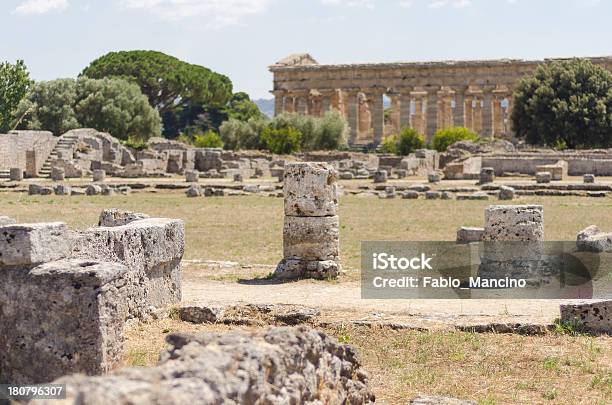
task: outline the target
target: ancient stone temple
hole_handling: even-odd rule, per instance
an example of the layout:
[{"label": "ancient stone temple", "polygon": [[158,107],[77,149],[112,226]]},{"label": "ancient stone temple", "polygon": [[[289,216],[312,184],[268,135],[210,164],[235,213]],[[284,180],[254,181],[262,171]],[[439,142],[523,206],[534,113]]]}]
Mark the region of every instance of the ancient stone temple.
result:
[{"label": "ancient stone temple", "polygon": [[[513,104],[512,96],[514,87],[520,78],[533,71],[540,64],[553,61],[549,59],[538,61],[509,60],[388,63],[323,65],[307,54],[294,54],[269,67],[274,76],[275,113],[290,112],[319,116],[331,109],[339,110],[346,118],[350,127],[349,145],[378,144],[386,134],[397,133],[400,128],[410,126],[426,134],[429,140],[437,130],[453,126],[465,126],[486,137],[506,138],[511,136],[510,117]],[[612,57],[591,58],[594,63],[612,70]],[[390,113],[385,115],[385,99],[390,107]]]}]

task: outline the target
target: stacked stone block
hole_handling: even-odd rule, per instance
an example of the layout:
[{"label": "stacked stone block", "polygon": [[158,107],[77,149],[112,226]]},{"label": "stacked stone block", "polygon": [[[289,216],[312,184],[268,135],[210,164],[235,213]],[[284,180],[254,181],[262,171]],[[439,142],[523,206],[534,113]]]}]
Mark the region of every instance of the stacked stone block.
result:
[{"label": "stacked stone block", "polygon": [[580,330],[596,333],[603,333],[612,334],[612,300],[582,300],[561,304],[560,308],[561,322],[573,324]]},{"label": "stacked stone block", "polygon": [[9,177],[11,181],[22,181],[23,179],[23,170],[20,168],[11,168],[9,172]]},{"label": "stacked stone block", "polygon": [[134,284],[130,284],[127,267],[117,263],[107,263],[90,260],[66,259],[71,253],[74,236],[63,223],[50,223],[27,225],[11,225],[0,228],[0,340],[0,383],[23,384],[44,383],[69,373],[77,372],[92,375],[106,372],[120,365],[122,354],[123,328]]},{"label": "stacked stone block", "polygon": [[481,184],[485,184],[494,182],[495,176],[495,172],[494,168],[489,167],[485,167],[481,169],[479,179],[479,183]]},{"label": "stacked stone block", "polygon": [[332,166],[325,163],[304,163],[286,164],[285,171],[284,195],[285,201],[285,215],[283,235],[284,239],[284,258],[278,266],[275,273],[278,278],[336,278],[340,269],[339,260],[339,232],[337,175],[335,170]]}]

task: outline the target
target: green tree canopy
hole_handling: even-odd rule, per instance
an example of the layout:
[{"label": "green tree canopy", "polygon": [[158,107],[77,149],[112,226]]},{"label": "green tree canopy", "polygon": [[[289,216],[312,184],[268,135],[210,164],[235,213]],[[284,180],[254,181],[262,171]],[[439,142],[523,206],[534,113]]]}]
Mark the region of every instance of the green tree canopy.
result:
[{"label": "green tree canopy", "polygon": [[23,117],[18,128],[27,129],[42,129],[50,131],[56,135],[60,135],[72,129],[78,128],[79,124],[74,109],[77,94],[76,87],[76,81],[73,79],[58,79],[52,81],[42,82],[38,82],[33,85],[26,97],[20,103],[16,113],[16,117]]},{"label": "green tree canopy", "polygon": [[137,85],[120,79],[107,79],[98,80],[86,78],[80,78],[77,82],[77,98],[75,106],[76,117],[82,126],[91,127],[101,131],[109,132],[113,136],[122,140],[133,139],[147,139],[152,136],[161,136],[161,121],[158,112],[150,106],[146,97],[142,93]]},{"label": "green tree canopy", "polygon": [[25,96],[31,83],[27,69],[23,60],[19,60],[14,64],[7,62],[0,63],[0,133],[5,133],[9,131],[19,117],[15,117],[18,106],[21,101]]},{"label": "green tree canopy", "polygon": [[569,148],[596,147],[612,147],[612,72],[581,58],[541,65],[532,75],[527,76],[520,81],[515,90],[512,118],[513,128],[518,137],[524,138],[530,144],[554,146],[565,143]]},{"label": "green tree canopy", "polygon": [[137,50],[134,51],[111,52],[93,61],[80,75],[92,78],[118,77],[136,83],[148,98],[150,103],[162,114],[168,111],[175,111],[182,103],[189,102],[215,106],[224,106],[229,100],[232,95],[232,82],[225,76],[214,72],[202,66],[191,64],[160,52],[152,51]]}]

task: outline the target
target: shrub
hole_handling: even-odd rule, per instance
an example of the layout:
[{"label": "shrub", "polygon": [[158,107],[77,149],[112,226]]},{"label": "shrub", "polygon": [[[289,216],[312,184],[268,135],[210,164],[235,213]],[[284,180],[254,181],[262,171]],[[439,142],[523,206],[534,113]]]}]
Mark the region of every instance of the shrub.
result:
[{"label": "shrub", "polygon": [[338,111],[328,111],[319,121],[318,133],[316,136],[315,149],[324,150],[334,150],[347,147],[348,125],[346,121]]},{"label": "shrub", "polygon": [[144,140],[132,137],[128,137],[128,139],[126,140],[120,141],[122,145],[123,145],[132,149],[137,150],[144,150],[148,148],[148,143]]},{"label": "shrub", "polygon": [[329,111],[321,118],[293,113],[284,113],[277,116],[270,122],[270,126],[275,129],[288,128],[293,128],[302,134],[301,146],[301,150],[322,150],[335,149],[345,146],[347,142],[348,125],[340,113],[333,111]]},{"label": "shrub", "polygon": [[453,127],[438,131],[434,136],[432,141],[432,145],[434,149],[440,152],[446,151],[449,146],[457,142],[462,141],[478,141],[479,139],[478,135],[466,128],[460,127]]},{"label": "shrub", "polygon": [[412,128],[404,128],[400,133],[398,141],[396,154],[403,156],[408,155],[416,150],[425,147],[425,137]]},{"label": "shrub", "polygon": [[299,151],[302,140],[302,134],[296,129],[292,127],[280,128],[277,129],[270,126],[263,131],[261,138],[262,141],[270,152],[277,154],[288,154]]},{"label": "shrub", "polygon": [[226,149],[234,150],[249,149],[259,149],[263,147],[260,138],[260,136],[269,122],[263,119],[252,118],[246,122],[233,119],[226,121],[220,126],[220,135]]},{"label": "shrub", "polygon": [[392,154],[397,154],[398,150],[398,136],[396,135],[391,135],[384,138],[381,144],[381,150],[383,153]]},{"label": "shrub", "polygon": [[198,134],[194,136],[194,141],[193,143],[195,147],[202,148],[223,148],[224,144],[221,138],[218,134],[211,130],[210,130],[202,134]]}]

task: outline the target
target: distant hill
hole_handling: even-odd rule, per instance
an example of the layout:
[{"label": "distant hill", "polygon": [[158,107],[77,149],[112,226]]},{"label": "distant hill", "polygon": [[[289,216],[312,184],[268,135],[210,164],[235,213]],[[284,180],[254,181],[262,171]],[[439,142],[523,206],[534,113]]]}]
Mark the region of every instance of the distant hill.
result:
[{"label": "distant hill", "polygon": [[274,116],[274,99],[256,99],[258,100],[253,100],[260,110],[260,111],[266,115],[271,118]]}]

